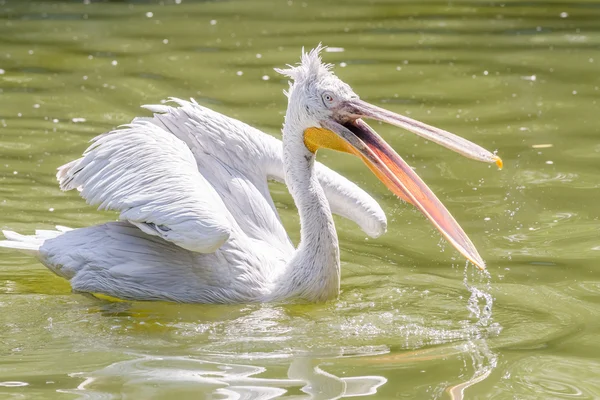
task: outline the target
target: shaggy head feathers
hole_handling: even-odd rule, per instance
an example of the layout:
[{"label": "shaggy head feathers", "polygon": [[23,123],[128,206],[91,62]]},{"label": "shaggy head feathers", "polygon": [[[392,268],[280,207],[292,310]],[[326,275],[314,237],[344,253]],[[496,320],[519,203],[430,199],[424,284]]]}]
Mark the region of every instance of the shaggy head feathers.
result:
[{"label": "shaggy head feathers", "polygon": [[[319,126],[318,121],[329,117],[334,110],[333,106],[345,100],[358,97],[348,85],[335,76],[332,70],[333,65],[323,63],[320,54],[324,48],[320,43],[317,47],[307,52],[302,49],[301,62],[294,66],[289,64],[287,69],[275,69],[275,71],[291,78],[289,90],[285,93],[289,100],[286,122],[292,121],[304,128],[312,126]],[[325,92],[335,99],[335,103],[325,104],[323,98]]]},{"label": "shaggy head feathers", "polygon": [[310,81],[317,81],[334,76],[331,70],[333,66],[332,64],[323,64],[320,54],[324,48],[321,43],[317,47],[306,53],[302,48],[301,62],[295,66],[288,64],[288,69],[283,69],[275,68],[275,71],[294,80],[294,84],[302,84],[307,83]]}]

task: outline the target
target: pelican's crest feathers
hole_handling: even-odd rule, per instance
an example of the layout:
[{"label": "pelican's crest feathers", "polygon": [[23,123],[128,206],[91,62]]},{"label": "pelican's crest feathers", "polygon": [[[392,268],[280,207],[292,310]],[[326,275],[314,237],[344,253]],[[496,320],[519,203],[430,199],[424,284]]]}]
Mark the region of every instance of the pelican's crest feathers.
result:
[{"label": "pelican's crest feathers", "polygon": [[317,47],[307,52],[302,48],[301,62],[296,65],[286,65],[290,68],[284,69],[275,68],[274,70],[279,73],[290,78],[294,81],[294,84],[301,84],[311,80],[316,81],[332,75],[331,70],[334,64],[329,64],[323,63],[320,54],[325,47],[321,43]]}]

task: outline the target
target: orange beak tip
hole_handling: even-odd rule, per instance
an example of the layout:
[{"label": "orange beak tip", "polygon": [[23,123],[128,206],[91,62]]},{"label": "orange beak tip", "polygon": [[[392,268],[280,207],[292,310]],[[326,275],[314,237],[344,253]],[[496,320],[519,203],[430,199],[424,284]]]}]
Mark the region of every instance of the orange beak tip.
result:
[{"label": "orange beak tip", "polygon": [[502,170],[503,166],[503,162],[501,158],[497,156],[494,156],[494,160],[499,169]]}]

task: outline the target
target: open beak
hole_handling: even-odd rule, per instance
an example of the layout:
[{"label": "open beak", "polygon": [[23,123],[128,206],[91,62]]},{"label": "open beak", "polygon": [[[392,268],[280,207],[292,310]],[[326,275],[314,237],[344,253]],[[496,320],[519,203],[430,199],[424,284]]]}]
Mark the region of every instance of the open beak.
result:
[{"label": "open beak", "polygon": [[461,137],[389,111],[359,100],[353,100],[344,105],[344,114],[349,116],[347,122],[342,123],[329,119],[320,122],[323,129],[312,128],[305,131],[304,142],[310,150],[315,151],[320,147],[325,147],[354,154],[362,159],[377,177],[396,195],[417,207],[460,253],[482,270],[485,269],[485,263],[464,231],[436,196],[404,160],[369,126],[360,118],[369,118],[392,124],[408,130],[475,160],[496,163],[500,168],[502,164],[501,159],[483,148]]},{"label": "open beak", "polygon": [[476,144],[454,134],[407,117],[400,115],[358,99],[346,103],[344,108],[346,113],[354,119],[361,118],[368,118],[378,120],[407,130],[456,152],[466,157],[479,161],[491,163],[496,163],[499,168],[502,168],[502,159]]}]

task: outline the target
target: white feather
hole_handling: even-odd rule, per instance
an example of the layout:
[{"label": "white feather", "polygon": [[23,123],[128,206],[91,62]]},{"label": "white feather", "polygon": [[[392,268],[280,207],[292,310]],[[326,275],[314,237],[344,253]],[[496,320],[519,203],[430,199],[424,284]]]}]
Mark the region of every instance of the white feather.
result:
[{"label": "white feather", "polygon": [[[40,247],[42,246],[47,239],[55,238],[63,233],[62,231],[36,230],[35,235],[22,235],[12,231],[7,230],[3,230],[2,233],[7,240],[0,241],[0,247],[16,249],[31,255],[38,256]],[[70,229],[62,226],[57,226],[57,229]]]},{"label": "white feather", "polygon": [[57,175],[62,190],[80,188],[81,196],[93,205],[98,205],[100,209],[120,210],[120,218],[131,222],[149,234],[159,236],[186,249],[207,253],[213,252],[228,239],[235,220],[231,217],[216,191],[199,172],[194,157],[185,144],[172,135],[150,123],[139,121],[124,128],[99,136],[81,158],[60,168]]},{"label": "white feather", "polygon": [[[325,82],[347,92],[350,88],[332,75],[328,67],[320,62],[319,49],[303,55],[301,65],[282,72],[296,80],[291,88],[283,142],[243,123],[191,102],[173,99],[177,106],[160,105],[144,106],[157,114],[150,118],[137,118],[131,124],[96,138],[81,158],[59,168],[57,175],[62,190],[78,189],[82,197],[99,208],[119,211],[121,221],[75,230],[57,226],[57,231],[38,231],[31,237],[8,232],[0,246],[23,249],[37,255],[45,265],[57,274],[70,280],[74,290],[109,295],[125,299],[223,303],[297,299],[320,301],[335,297],[339,291],[340,269],[338,241],[330,210],[354,221],[369,235],[378,236],[385,231],[386,217],[376,201],[354,184],[316,161],[302,141],[303,130],[314,125],[316,107],[309,114],[300,103],[315,101],[314,91]],[[267,179],[274,179],[287,184],[299,210],[302,228],[300,246],[295,250],[282,224],[269,192]]]},{"label": "white feather", "polygon": [[[143,118],[165,128],[187,144],[198,161],[199,165],[207,165],[203,157],[207,152],[239,171],[243,171],[248,181],[257,188],[275,211],[268,189],[267,179],[285,183],[282,142],[274,137],[244,123],[199,105],[194,101],[189,102],[178,99],[173,99],[180,107],[154,106],[143,106],[148,109],[159,110],[165,114],[155,115],[153,119]],[[317,176],[327,196],[332,212],[355,222],[367,234],[372,237],[378,237],[386,231],[387,222],[385,214],[378,203],[368,194],[354,183],[317,161],[316,166]],[[266,231],[277,228],[273,225],[261,227]],[[218,186],[219,181],[213,183]]]}]

